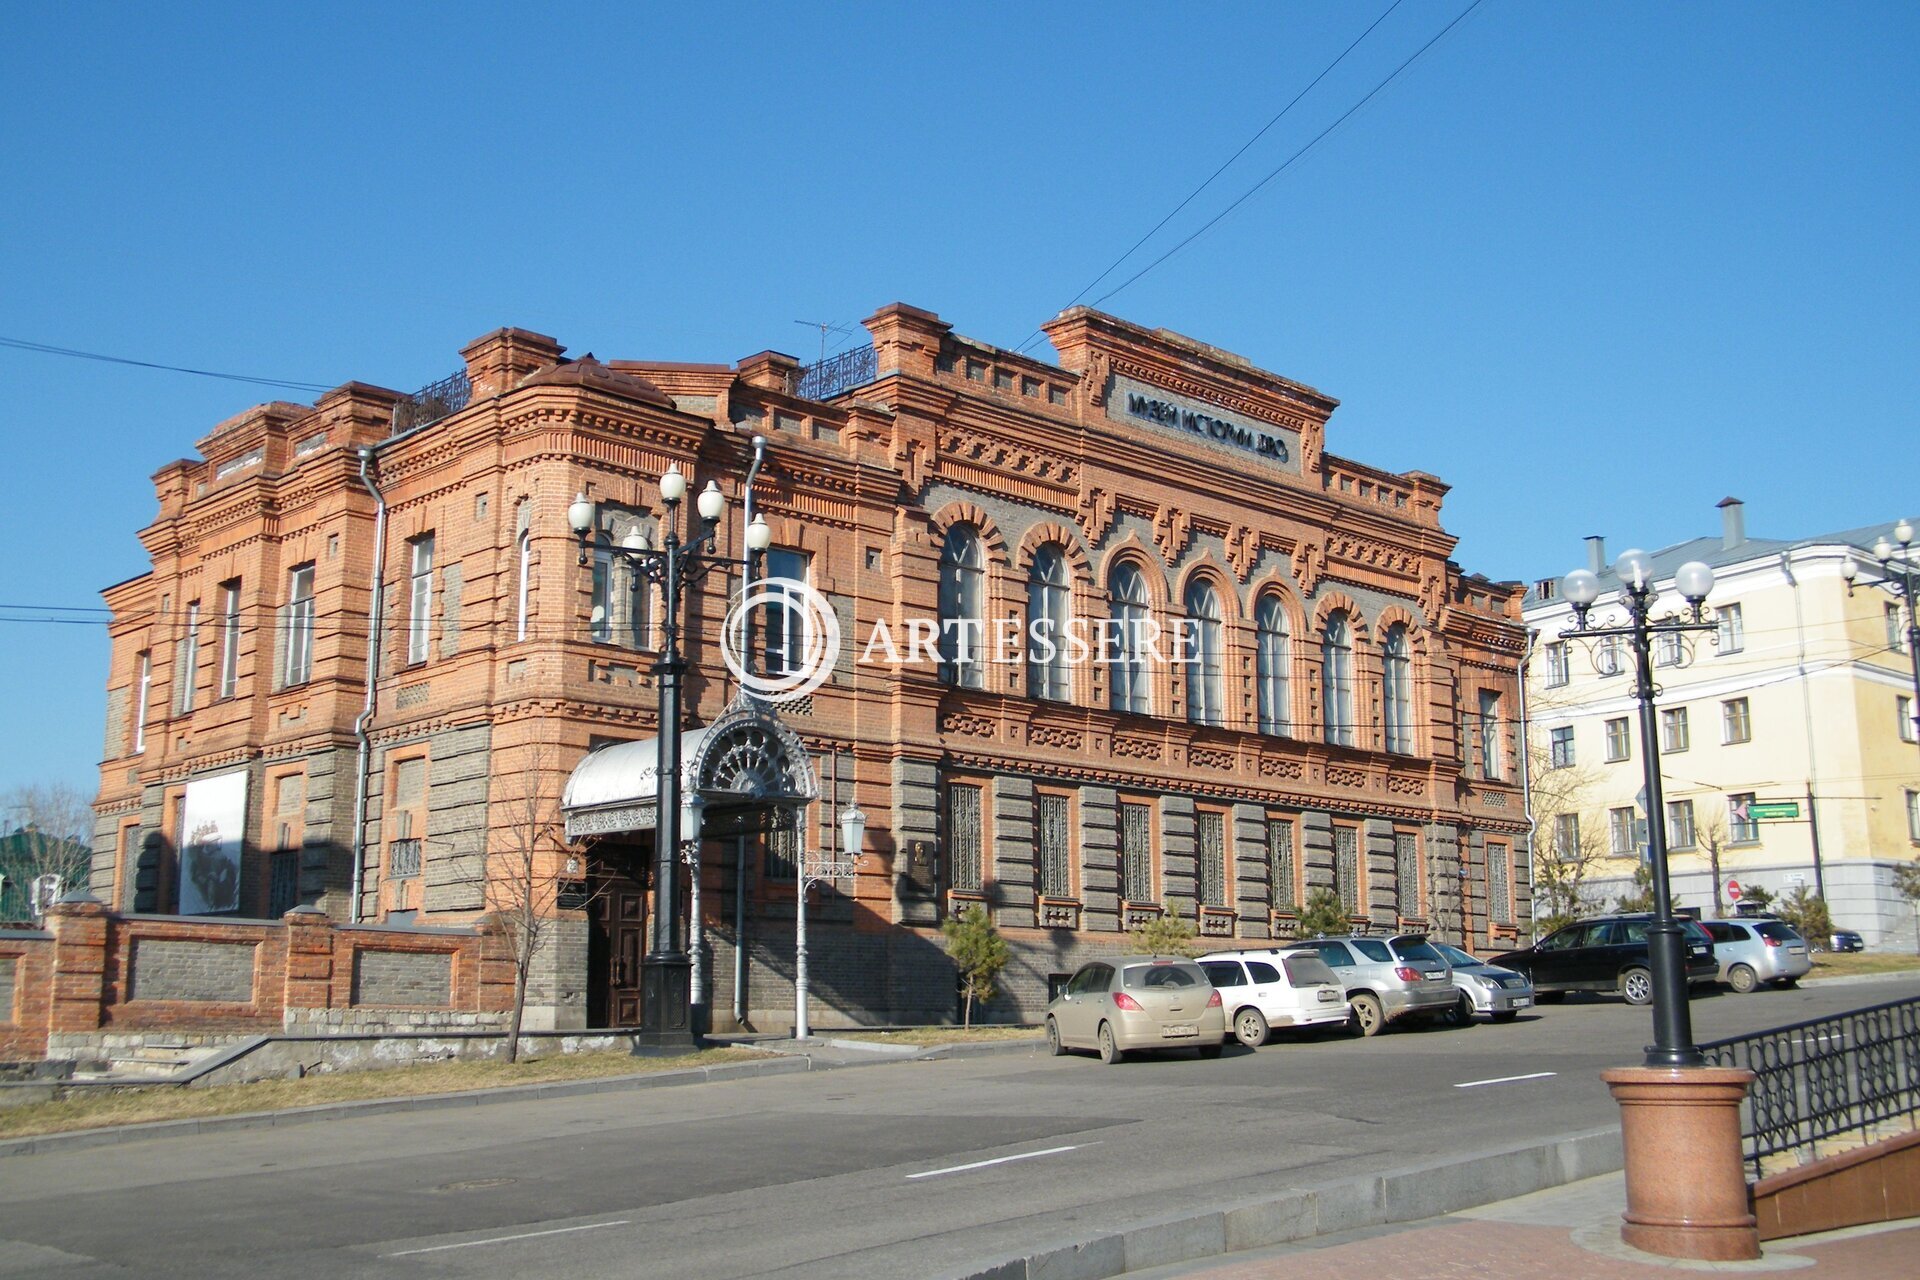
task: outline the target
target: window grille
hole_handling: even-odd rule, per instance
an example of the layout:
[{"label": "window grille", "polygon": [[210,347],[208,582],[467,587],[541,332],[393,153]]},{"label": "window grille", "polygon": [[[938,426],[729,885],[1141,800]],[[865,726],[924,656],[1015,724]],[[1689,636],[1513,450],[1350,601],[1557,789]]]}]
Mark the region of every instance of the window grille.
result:
[{"label": "window grille", "polygon": [[1350,916],[1358,913],[1359,906],[1358,887],[1358,849],[1357,828],[1337,826],[1334,830],[1334,868],[1335,890],[1344,909]]},{"label": "window grille", "polygon": [[1502,924],[1511,923],[1510,852],[1506,846],[1490,844],[1487,846],[1490,917],[1492,922]]},{"label": "window grille", "polygon": [[1119,833],[1124,899],[1132,903],[1151,903],[1157,901],[1153,883],[1151,837],[1151,807],[1143,804],[1121,804]]},{"label": "window grille", "polygon": [[1394,845],[1399,912],[1406,916],[1418,916],[1420,911],[1419,844],[1417,836],[1410,832],[1395,832]]},{"label": "window grille", "polygon": [[1270,884],[1273,904],[1277,908],[1298,904],[1297,885],[1295,867],[1295,845],[1294,822],[1290,819],[1270,819],[1267,824],[1267,840]]},{"label": "window grille", "polygon": [[801,833],[796,827],[788,828],[776,828],[767,833],[765,847],[765,874],[769,880],[781,882],[793,882],[798,879]]},{"label": "window grille", "polygon": [[1201,904],[1222,907],[1227,906],[1224,818],[1220,813],[1203,812],[1197,815],[1198,861],[1198,886]]},{"label": "window grille", "polygon": [[421,840],[417,838],[395,839],[389,846],[389,879],[409,879],[419,876],[421,861]]},{"label": "window grille", "polygon": [[299,851],[287,850],[274,853],[271,858],[270,873],[270,916],[278,918],[299,904],[298,879]]},{"label": "window grille", "polygon": [[983,878],[981,828],[981,789],[977,786],[953,784],[948,787],[948,835],[951,883],[954,889],[967,892],[977,892],[982,888]]},{"label": "window grille", "polygon": [[1069,798],[1060,795],[1044,794],[1037,797],[1036,819],[1041,895],[1055,898],[1068,898],[1072,893],[1070,858],[1069,817]]}]

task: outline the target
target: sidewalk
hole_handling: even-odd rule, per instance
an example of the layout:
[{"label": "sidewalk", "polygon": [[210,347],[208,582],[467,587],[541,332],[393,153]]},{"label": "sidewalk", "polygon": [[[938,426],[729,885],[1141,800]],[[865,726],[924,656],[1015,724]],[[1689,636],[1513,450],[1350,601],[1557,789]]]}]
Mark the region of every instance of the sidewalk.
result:
[{"label": "sidewalk", "polygon": [[1758,1262],[1710,1263],[1662,1259],[1633,1250],[1619,1241],[1618,1229],[1624,1202],[1623,1175],[1614,1173],[1437,1218],[1347,1232],[1238,1254],[1230,1258],[1129,1273],[1129,1280],[1348,1280],[1363,1276],[1399,1280],[1531,1280],[1560,1276],[1569,1280],[1647,1280],[1693,1273],[1754,1274],[1790,1271],[1813,1280],[1905,1280],[1920,1270],[1920,1220],[1853,1228],[1767,1244]]}]

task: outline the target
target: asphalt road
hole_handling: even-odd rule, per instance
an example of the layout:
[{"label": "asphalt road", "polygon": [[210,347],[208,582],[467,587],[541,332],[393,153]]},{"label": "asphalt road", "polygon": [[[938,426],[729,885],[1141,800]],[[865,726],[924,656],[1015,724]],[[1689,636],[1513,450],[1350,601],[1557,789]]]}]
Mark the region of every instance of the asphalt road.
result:
[{"label": "asphalt road", "polygon": [[[891,1277],[931,1275],[1140,1220],[1305,1185],[1614,1125],[1618,1114],[1596,1073],[1637,1059],[1650,1030],[1647,1010],[1581,997],[1508,1025],[1279,1043],[1205,1063],[1190,1054],[1104,1067],[1091,1057],[1049,1058],[1040,1053],[884,1065],[669,1089],[520,1102],[167,1139],[0,1159],[0,1276],[99,1277],[672,1277]],[[1919,976],[1694,1001],[1696,1032],[1702,1041],[1920,994]]]}]

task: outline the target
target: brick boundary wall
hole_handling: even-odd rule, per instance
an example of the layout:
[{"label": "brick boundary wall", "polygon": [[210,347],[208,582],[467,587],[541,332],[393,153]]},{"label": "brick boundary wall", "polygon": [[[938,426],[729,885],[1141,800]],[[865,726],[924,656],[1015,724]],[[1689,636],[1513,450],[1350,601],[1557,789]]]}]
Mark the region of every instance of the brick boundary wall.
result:
[{"label": "brick boundary wall", "polygon": [[[12,964],[12,1004],[0,1010],[0,1060],[44,1059],[51,1039],[104,1031],[120,1034],[162,1031],[179,1034],[253,1033],[359,1026],[484,1025],[510,1009],[514,967],[499,935],[480,930],[341,925],[313,908],[297,908],[278,921],[119,915],[97,902],[62,903],[49,910],[45,931],[0,931],[0,964]],[[197,955],[221,955],[210,948],[235,947],[251,951],[251,984],[246,999],[141,998],[136,959],[143,942],[149,957],[161,953],[191,961]],[[386,994],[417,996],[419,1003],[356,1001],[356,979],[362,954],[376,954],[390,967],[412,955],[421,969],[446,974],[445,983],[387,983]],[[240,984],[230,980],[207,988],[237,998]]]}]

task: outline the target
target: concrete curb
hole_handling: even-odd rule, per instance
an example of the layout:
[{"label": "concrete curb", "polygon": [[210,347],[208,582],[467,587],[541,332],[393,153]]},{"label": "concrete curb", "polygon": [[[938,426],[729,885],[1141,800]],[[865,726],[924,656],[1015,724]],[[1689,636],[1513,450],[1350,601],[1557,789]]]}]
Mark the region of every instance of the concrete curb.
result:
[{"label": "concrete curb", "polygon": [[[866,1063],[821,1062],[802,1055],[788,1055],[766,1060],[576,1081],[561,1081],[411,1097],[331,1103],[281,1110],[111,1126],[0,1141],[0,1158],[75,1150],[141,1140],[227,1131],[254,1130],[399,1112],[443,1110],[505,1102],[568,1097],[695,1084],[870,1065]],[[879,1057],[871,1066],[896,1059]]]},{"label": "concrete curb", "polygon": [[1920,977],[1920,968],[1877,973],[1842,975],[1819,977],[1808,976],[1799,980],[1802,985],[1838,986],[1864,984]]},{"label": "concrete curb", "polygon": [[942,1275],[942,1280],[1099,1280],[1149,1268],[1188,1262],[1365,1227],[1420,1220],[1512,1198],[1623,1168],[1620,1130],[1602,1128],[1525,1146],[1484,1152],[1281,1193],[1204,1212],[1144,1221],[1134,1226],[1088,1238],[1058,1242],[1018,1257]]}]

